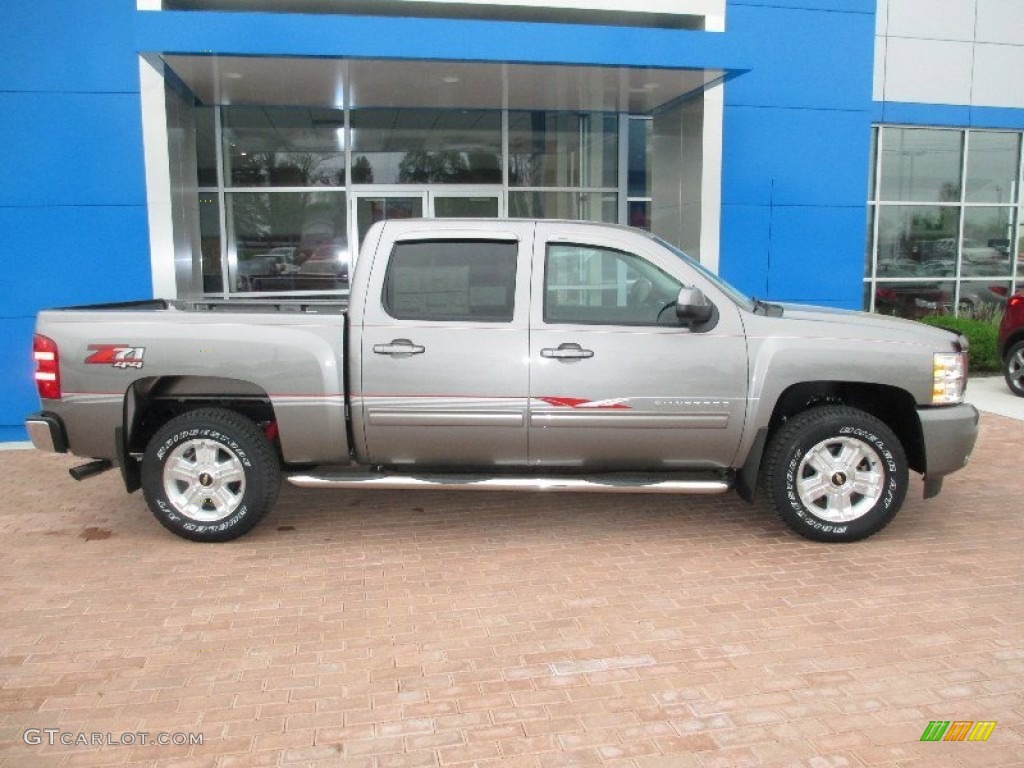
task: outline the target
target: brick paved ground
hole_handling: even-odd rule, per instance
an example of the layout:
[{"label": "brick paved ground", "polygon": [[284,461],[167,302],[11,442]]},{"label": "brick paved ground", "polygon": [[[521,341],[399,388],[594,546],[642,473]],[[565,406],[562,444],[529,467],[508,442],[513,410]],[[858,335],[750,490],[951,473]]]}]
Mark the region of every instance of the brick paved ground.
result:
[{"label": "brick paved ground", "polygon": [[[75,460],[22,450],[0,454],[0,765],[343,766],[815,766],[1019,766],[1024,764],[1024,533],[1021,510],[1024,423],[986,415],[974,463],[934,501],[921,502],[919,481],[899,518],[876,539],[843,547],[810,543],[789,534],[768,514],[734,499],[374,492],[342,494],[286,488],[276,511],[248,538],[226,545],[196,545],[175,538],[151,519],[139,495],[125,497],[114,473],[77,485],[62,471]],[[27,746],[22,741],[25,728],[57,728],[67,733],[197,732],[202,746]],[[999,721],[988,743],[920,743],[919,736],[930,719]]]}]

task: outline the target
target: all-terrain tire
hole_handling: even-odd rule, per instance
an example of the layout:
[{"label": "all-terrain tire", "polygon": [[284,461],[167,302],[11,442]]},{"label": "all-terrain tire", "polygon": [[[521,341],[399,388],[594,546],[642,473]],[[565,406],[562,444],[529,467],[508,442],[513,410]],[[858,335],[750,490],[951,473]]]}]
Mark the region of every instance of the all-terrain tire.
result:
[{"label": "all-terrain tire", "polygon": [[764,484],[770,504],[791,529],[809,539],[828,542],[851,542],[866,538],[883,529],[894,517],[904,501],[909,483],[909,471],[904,449],[893,432],[877,418],[856,408],[837,405],[825,405],[812,408],[789,419],[772,438],[765,456]]},{"label": "all-terrain tire", "polygon": [[280,467],[274,447],[253,421],[237,413],[223,408],[202,408],[179,415],[160,428],[148,443],[142,462],[142,486],[147,504],[159,522],[178,536],[195,541],[220,542],[236,538],[250,531],[275,504],[280,488]]}]

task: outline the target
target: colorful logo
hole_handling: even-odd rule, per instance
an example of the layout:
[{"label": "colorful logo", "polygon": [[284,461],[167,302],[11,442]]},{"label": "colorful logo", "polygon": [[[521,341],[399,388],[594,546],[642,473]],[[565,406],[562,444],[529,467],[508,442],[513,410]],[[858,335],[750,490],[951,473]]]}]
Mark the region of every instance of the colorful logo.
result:
[{"label": "colorful logo", "polygon": [[919,741],[987,741],[997,725],[997,721],[931,721],[925,729]]},{"label": "colorful logo", "polygon": [[108,365],[121,369],[134,368],[139,369],[143,368],[145,348],[121,344],[89,344],[88,349],[92,354],[87,357],[84,362],[90,364]]}]

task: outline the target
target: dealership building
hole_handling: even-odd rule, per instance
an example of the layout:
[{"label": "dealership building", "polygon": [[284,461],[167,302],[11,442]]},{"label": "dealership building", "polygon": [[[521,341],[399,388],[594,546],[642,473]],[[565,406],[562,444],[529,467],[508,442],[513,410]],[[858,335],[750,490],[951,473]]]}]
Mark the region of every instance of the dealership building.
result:
[{"label": "dealership building", "polygon": [[0,4],[0,137],[6,153],[0,171],[4,304],[2,311],[0,441],[23,440],[22,418],[37,407],[30,351],[34,314],[42,308],[155,297],[228,299],[344,295],[362,236],[376,220],[412,217],[526,217],[583,219],[641,226],[687,251],[749,295],[915,317],[936,312],[991,316],[1024,280],[1021,179],[1024,126],[1024,14],[1018,0],[534,0],[44,0]]}]

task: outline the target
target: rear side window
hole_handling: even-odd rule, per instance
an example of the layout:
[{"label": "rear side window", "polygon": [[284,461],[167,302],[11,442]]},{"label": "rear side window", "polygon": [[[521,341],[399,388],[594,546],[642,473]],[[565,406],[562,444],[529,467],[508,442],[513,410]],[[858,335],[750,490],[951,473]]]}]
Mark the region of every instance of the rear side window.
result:
[{"label": "rear side window", "polygon": [[385,280],[383,300],[385,311],[396,319],[447,321],[510,322],[513,318],[518,246],[516,242],[505,242],[485,240],[431,240],[398,243],[393,251]]}]

